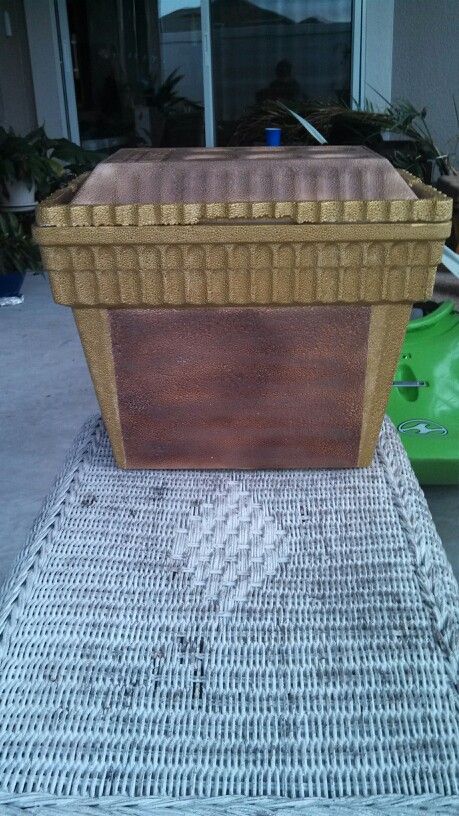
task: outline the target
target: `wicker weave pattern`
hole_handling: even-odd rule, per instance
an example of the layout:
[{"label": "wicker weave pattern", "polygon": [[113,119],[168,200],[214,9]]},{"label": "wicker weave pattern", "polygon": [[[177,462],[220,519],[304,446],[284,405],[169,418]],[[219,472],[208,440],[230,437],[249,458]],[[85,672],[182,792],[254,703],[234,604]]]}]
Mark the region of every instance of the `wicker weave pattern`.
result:
[{"label": "wicker weave pattern", "polygon": [[115,796],[101,797],[60,797],[39,793],[19,795],[9,795],[0,793],[0,811],[8,816],[28,816],[105,816],[166,816],[243,816],[423,816],[427,813],[437,816],[457,816],[458,797],[454,796],[425,795],[408,797],[401,795],[363,797],[345,797],[340,799],[308,798],[298,800],[272,797],[251,799],[247,797],[188,798]]},{"label": "wicker weave pattern", "polygon": [[[1,626],[0,747],[0,813],[112,813],[221,813],[265,816],[288,810],[288,814],[401,813],[452,813],[459,803],[457,772],[459,737],[457,725],[458,591],[422,497],[393,430],[386,422],[373,467],[364,471],[250,472],[152,472],[115,470],[104,430],[94,421],[85,427],[3,595]],[[254,798],[299,797],[299,802]]]}]

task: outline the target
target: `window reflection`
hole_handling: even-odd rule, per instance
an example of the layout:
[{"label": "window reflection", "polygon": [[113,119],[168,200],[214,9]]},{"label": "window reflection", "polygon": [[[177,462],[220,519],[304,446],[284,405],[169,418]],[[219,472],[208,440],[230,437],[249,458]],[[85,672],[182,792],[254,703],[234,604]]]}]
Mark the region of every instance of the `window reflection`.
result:
[{"label": "window reflection", "polygon": [[[78,116],[82,144],[93,149],[115,150],[122,145],[186,146],[204,144],[201,6],[199,0],[67,0]],[[350,102],[351,46],[351,0],[211,0],[211,14],[213,57],[212,74],[218,145],[228,144],[240,119],[252,105],[274,99],[293,104],[313,100]]]},{"label": "window reflection", "polygon": [[67,5],[80,136],[83,145],[92,149],[111,151],[121,146],[144,145],[160,146],[203,145],[203,136],[201,20],[199,2],[170,0],[67,0]]},{"label": "window reflection", "polygon": [[351,0],[250,0],[212,0],[212,18],[215,106],[219,144],[227,144],[242,116],[252,105],[271,99],[294,105],[299,100],[350,101],[351,51]]}]

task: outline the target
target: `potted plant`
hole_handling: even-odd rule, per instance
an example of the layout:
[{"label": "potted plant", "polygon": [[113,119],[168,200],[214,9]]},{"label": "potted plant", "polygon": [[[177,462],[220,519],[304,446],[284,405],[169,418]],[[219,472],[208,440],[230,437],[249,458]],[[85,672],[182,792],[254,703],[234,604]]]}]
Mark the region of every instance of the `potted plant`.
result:
[{"label": "potted plant", "polygon": [[[418,110],[406,101],[386,102],[385,110],[377,111],[370,106],[365,109],[352,109],[343,103],[300,102],[292,103],[294,111],[278,100],[267,100],[251,108],[239,122],[230,143],[240,145],[263,143],[265,127],[273,126],[282,128],[282,144],[317,144],[317,138],[312,134],[315,129],[330,145],[363,144],[387,157],[395,167],[407,170],[430,184],[439,175],[453,172],[451,158],[439,150],[434,142],[426,121],[427,109]],[[301,123],[307,120],[308,127]]]},{"label": "potted plant", "polygon": [[168,117],[178,108],[184,106],[189,109],[200,109],[200,105],[189,100],[177,92],[177,86],[184,77],[175,68],[160,85],[156,76],[150,77],[145,81],[138,84],[134,91],[134,114],[136,135],[152,146],[160,146]]},{"label": "potted plant", "polygon": [[0,213],[0,298],[7,298],[19,296],[24,278],[27,270],[35,270],[40,268],[40,255],[38,247],[27,233],[17,217],[11,213]]},{"label": "potted plant", "polygon": [[7,131],[0,126],[0,209],[14,212],[29,211],[35,207],[36,201],[48,195],[58,187],[67,184],[71,178],[93,167],[103,158],[101,154],[86,150],[66,139],[50,139],[42,126],[23,136],[18,135],[12,130]]},{"label": "potted plant", "polygon": [[[67,183],[77,175],[90,169],[103,158],[100,154],[85,150],[66,139],[49,139],[43,127],[35,129],[24,137],[0,127],[0,212],[0,241],[0,297],[14,297],[19,294],[26,269],[39,269],[40,261],[39,250],[31,237],[27,222],[27,213],[34,210],[36,202]],[[24,214],[24,218],[18,219],[13,213]]]},{"label": "potted plant", "polygon": [[54,156],[44,140],[44,132],[42,128],[37,129],[24,136],[17,135],[12,129],[8,131],[0,126],[0,208],[14,212],[29,211],[35,207],[37,188],[49,182],[49,178],[58,178],[63,172],[62,162]]},{"label": "potted plant", "polygon": [[53,168],[58,167],[58,171],[50,173],[41,180],[37,187],[37,199],[40,200],[59,188],[67,185],[75,177],[90,170],[105,157],[102,153],[91,150],[85,149],[65,138],[51,139],[47,136],[42,126],[36,132],[37,142],[40,141],[42,154],[48,157],[53,162]]}]

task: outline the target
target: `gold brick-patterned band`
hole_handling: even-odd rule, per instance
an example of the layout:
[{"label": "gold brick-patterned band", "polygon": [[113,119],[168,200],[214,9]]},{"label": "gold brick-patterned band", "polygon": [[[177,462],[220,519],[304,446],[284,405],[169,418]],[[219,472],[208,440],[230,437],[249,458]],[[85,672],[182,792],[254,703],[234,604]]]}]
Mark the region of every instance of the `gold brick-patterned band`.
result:
[{"label": "gold brick-patterned band", "polygon": [[70,202],[86,177],[81,178],[40,205],[35,232],[57,303],[79,307],[131,307],[265,305],[298,305],[316,303],[408,303],[430,297],[436,268],[440,260],[443,243],[450,231],[451,200],[408,174],[402,174],[420,198],[401,201],[342,201],[190,204],[74,205]]}]

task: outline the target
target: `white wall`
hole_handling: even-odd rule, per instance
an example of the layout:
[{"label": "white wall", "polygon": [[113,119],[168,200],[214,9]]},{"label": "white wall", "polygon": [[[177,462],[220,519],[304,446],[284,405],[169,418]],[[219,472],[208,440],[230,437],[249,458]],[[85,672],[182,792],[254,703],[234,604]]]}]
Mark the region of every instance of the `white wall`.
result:
[{"label": "white wall", "polygon": [[[24,134],[36,127],[36,120],[29,52],[22,0],[0,0],[0,124],[7,128],[11,127],[19,133]],[[9,16],[11,27],[11,36],[8,35],[5,24],[5,11]]]},{"label": "white wall", "polygon": [[[441,151],[450,152],[455,149],[455,138],[459,129],[453,105],[453,93],[459,109],[459,0],[395,0],[393,63],[392,99],[405,98],[418,108],[428,108],[427,123]],[[456,162],[459,162],[459,152],[456,145]]]}]

